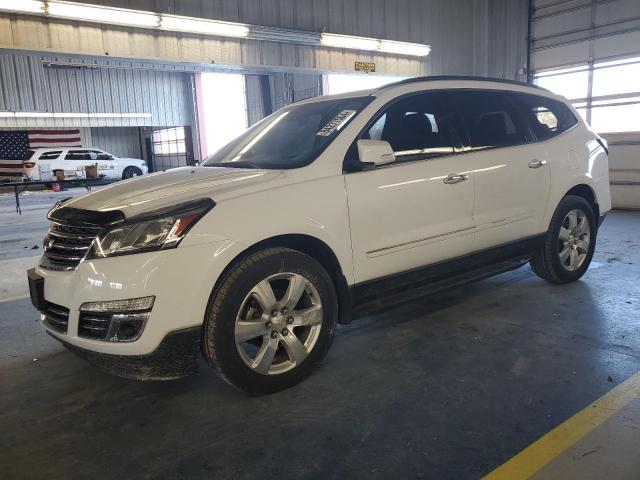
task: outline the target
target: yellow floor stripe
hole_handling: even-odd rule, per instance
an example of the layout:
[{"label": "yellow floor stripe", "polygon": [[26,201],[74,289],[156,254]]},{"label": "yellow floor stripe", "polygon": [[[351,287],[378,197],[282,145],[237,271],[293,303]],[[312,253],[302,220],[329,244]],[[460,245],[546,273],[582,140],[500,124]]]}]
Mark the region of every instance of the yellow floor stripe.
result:
[{"label": "yellow floor stripe", "polygon": [[640,372],[633,376],[545,435],[514,457],[483,478],[483,480],[510,480],[527,479],[543,468],[547,464],[608,419],[632,400],[640,395]]}]

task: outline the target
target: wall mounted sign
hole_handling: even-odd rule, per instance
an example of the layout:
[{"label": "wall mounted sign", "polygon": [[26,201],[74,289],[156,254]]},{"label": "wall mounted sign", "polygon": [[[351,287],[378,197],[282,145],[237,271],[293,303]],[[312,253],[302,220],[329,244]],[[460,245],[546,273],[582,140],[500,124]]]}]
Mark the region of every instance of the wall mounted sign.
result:
[{"label": "wall mounted sign", "polygon": [[368,73],[375,72],[375,63],[371,62],[366,62],[356,61],[355,64],[355,71],[364,72]]}]

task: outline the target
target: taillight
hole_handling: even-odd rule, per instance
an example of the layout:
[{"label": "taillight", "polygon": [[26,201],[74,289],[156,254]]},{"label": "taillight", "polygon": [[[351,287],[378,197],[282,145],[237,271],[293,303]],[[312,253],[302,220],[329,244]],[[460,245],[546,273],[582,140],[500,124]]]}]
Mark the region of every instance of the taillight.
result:
[{"label": "taillight", "polygon": [[600,144],[607,154],[608,155],[609,153],[608,144],[606,140],[598,135],[596,135],[596,138],[599,144]]},{"label": "taillight", "polygon": [[36,164],[35,162],[23,162],[23,167],[29,169],[34,168]]}]

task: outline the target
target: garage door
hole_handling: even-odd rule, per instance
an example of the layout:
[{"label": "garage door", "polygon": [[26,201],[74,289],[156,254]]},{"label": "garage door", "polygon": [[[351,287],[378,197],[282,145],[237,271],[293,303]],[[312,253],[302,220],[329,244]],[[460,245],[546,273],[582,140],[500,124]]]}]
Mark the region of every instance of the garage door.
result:
[{"label": "garage door", "polygon": [[610,160],[613,202],[615,207],[640,208],[640,0],[535,0],[532,18],[531,57],[533,81],[538,84],[570,99],[579,112],[594,129],[611,142]]}]

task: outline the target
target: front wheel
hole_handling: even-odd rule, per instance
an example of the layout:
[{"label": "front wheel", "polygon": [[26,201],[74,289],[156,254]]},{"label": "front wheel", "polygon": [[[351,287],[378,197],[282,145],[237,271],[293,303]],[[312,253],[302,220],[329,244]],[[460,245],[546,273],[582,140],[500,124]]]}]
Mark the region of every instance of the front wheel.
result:
[{"label": "front wheel", "polygon": [[328,274],[316,260],[300,252],[284,248],[269,248],[249,255],[232,268],[222,279],[213,293],[208,307],[203,330],[203,353],[206,359],[228,383],[252,395],[272,393],[291,387],[309,375],[325,356],[332,342],[338,317],[336,293]]},{"label": "front wheel", "polygon": [[134,177],[143,175],[143,174],[142,170],[137,167],[131,166],[125,168],[123,172],[122,179],[129,179]]},{"label": "front wheel", "polygon": [[591,261],[595,248],[597,229],[597,224],[593,207],[584,198],[572,195],[566,195],[556,209],[545,237],[543,246],[530,261],[532,269],[538,276],[552,283],[568,283],[578,280],[587,270]]}]

